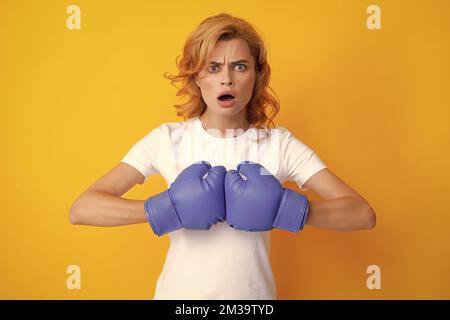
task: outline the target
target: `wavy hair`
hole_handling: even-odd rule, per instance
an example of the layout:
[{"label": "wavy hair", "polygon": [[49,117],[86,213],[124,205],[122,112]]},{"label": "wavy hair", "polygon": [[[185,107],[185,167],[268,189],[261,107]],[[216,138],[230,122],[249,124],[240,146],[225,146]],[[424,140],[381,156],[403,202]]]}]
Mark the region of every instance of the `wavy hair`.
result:
[{"label": "wavy hair", "polygon": [[[175,60],[179,74],[171,75],[165,72],[164,77],[170,80],[171,84],[178,89],[176,96],[188,96],[188,102],[173,105],[177,110],[177,116],[182,116],[185,120],[203,114],[207,107],[202,97],[201,92],[195,82],[196,77],[210,59],[213,50],[217,42],[221,40],[230,40],[236,38],[241,38],[247,42],[255,62],[255,82],[251,99],[246,107],[246,119],[250,126],[258,128],[274,126],[273,120],[279,111],[280,106],[278,97],[269,85],[271,73],[270,67],[267,61],[267,52],[264,43],[253,25],[242,19],[226,13],[221,13],[204,19],[188,37],[184,46],[182,55],[178,55]],[[181,89],[176,86],[177,82],[181,83]]]}]

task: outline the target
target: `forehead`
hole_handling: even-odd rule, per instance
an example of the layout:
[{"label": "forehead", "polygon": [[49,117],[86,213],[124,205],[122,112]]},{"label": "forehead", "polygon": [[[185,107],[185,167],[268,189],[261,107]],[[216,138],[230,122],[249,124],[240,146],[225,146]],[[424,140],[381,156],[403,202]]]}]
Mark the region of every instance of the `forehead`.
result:
[{"label": "forehead", "polygon": [[212,53],[212,60],[219,61],[225,59],[230,59],[235,60],[242,59],[246,59],[250,61],[252,60],[252,57],[248,43],[244,40],[239,38],[228,40],[222,40],[217,42]]}]

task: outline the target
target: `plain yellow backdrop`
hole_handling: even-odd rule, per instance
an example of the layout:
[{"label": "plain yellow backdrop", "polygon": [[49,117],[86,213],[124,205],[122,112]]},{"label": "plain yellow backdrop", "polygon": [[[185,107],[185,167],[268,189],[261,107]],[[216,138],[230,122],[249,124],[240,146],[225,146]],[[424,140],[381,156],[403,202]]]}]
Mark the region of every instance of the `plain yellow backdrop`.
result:
[{"label": "plain yellow backdrop", "polygon": [[[271,85],[281,99],[281,112],[274,123],[287,127],[302,141],[315,150],[329,168],[367,199],[377,213],[377,227],[370,231],[342,232],[307,227],[299,234],[273,230],[271,258],[276,279],[279,299],[339,299],[450,298],[450,244],[449,165],[450,75],[449,61],[450,1],[166,1],[2,1],[0,5],[0,102],[1,167],[0,236],[0,299],[151,299],[169,244],[169,237],[156,237],[148,224],[107,228],[70,225],[69,208],[77,196],[94,181],[118,163],[136,141],[163,122],[183,120],[175,114],[176,89],[161,75],[165,72],[176,73],[175,57],[180,54],[187,36],[206,17],[222,12],[242,17],[256,26],[267,45],[272,73]],[[130,199],[144,199],[167,188],[161,176],[154,176],[143,185],[138,185],[123,196]],[[66,267],[77,264],[81,269],[81,290],[66,289]],[[81,30],[71,30],[66,27],[67,6],[77,4],[81,10]],[[368,30],[366,8],[373,3],[381,8],[381,30]],[[366,287],[367,269],[371,264],[381,267],[381,290],[370,290]],[[317,194],[305,192],[310,199],[318,200]],[[299,190],[295,183],[285,185]]]}]

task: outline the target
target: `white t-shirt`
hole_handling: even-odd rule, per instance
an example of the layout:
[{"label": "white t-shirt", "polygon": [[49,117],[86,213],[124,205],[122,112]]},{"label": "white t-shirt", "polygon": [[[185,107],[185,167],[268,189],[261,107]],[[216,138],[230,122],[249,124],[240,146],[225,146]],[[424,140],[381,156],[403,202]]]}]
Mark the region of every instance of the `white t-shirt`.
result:
[{"label": "white t-shirt", "polygon": [[[158,278],[153,299],[276,299],[276,286],[269,258],[270,248],[270,231],[256,232],[248,232],[233,229],[224,222],[219,222],[208,230],[189,230],[182,228],[167,234],[170,238],[170,244],[162,271]],[[239,135],[219,138],[206,131],[198,117],[194,117],[185,121],[165,123],[152,130],[136,143],[132,147],[121,161],[132,166],[142,173],[146,181],[151,175],[160,174],[166,181],[168,187],[184,168],[197,161],[206,160],[213,166],[222,165],[228,170],[236,169],[239,162],[246,160],[260,163],[282,183],[287,180],[295,181],[304,192],[302,186],[312,175],[327,167],[314,151],[299,140],[285,128],[261,129],[251,128]]]}]

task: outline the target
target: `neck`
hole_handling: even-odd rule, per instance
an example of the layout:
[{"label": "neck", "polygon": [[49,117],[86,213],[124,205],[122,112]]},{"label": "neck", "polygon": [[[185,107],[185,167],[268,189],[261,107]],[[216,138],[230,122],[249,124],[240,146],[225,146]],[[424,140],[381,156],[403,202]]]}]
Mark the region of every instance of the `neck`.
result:
[{"label": "neck", "polygon": [[243,113],[235,116],[236,117],[223,117],[219,116],[209,113],[208,109],[199,117],[203,127],[205,130],[209,130],[208,132],[213,135],[221,138],[226,137],[227,130],[234,130],[233,136],[237,136],[241,134],[246,131],[250,127],[245,117],[245,108]]}]

